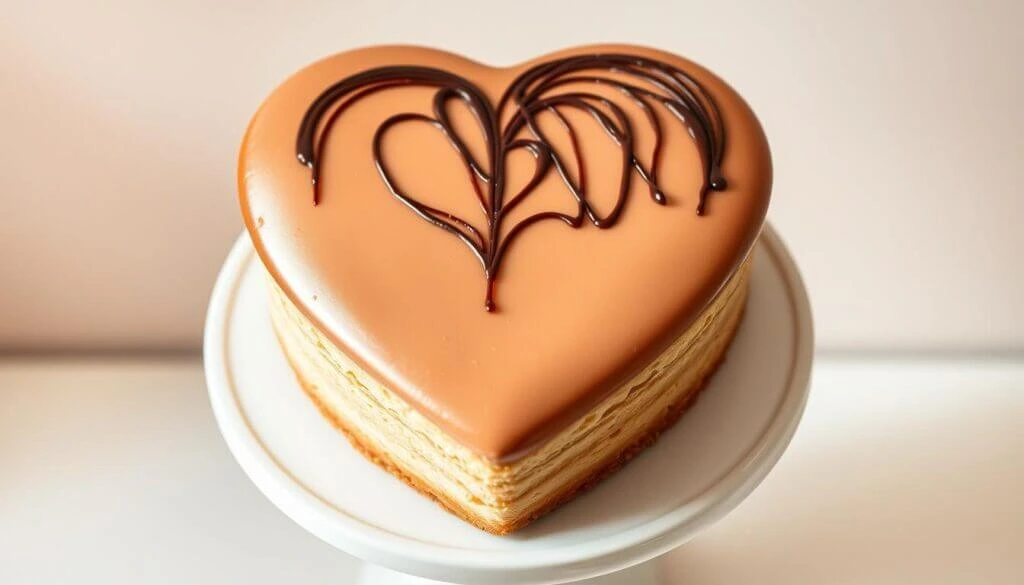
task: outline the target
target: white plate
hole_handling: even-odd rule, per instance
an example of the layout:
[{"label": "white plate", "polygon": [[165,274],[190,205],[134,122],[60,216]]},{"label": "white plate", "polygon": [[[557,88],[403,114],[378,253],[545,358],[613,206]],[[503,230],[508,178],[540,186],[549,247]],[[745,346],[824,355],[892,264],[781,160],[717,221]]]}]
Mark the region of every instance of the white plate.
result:
[{"label": "white plate", "polygon": [[805,290],[788,252],[770,227],[766,228],[756,251],[747,313],[725,361],[695,405],[660,440],[620,472],[562,508],[514,535],[498,538],[467,525],[361,457],[320,414],[298,386],[278,346],[268,316],[262,270],[244,233],[234,245],[215,286],[207,318],[204,357],[211,402],[219,425],[233,455],[262,492],[287,515],[321,539],[349,553],[382,566],[431,579],[482,584],[526,584],[557,583],[609,573],[645,561],[674,548],[732,509],[758,485],[781,455],[797,426],[806,399],[812,354],[812,324]]}]

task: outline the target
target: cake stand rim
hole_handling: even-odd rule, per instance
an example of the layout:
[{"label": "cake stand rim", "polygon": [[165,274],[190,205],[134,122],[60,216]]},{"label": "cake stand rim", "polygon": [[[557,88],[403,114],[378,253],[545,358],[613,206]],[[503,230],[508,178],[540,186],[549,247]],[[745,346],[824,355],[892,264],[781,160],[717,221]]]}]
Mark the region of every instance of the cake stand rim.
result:
[{"label": "cake stand rim", "polygon": [[209,303],[204,330],[204,367],[210,399],[217,424],[233,456],[253,483],[280,510],[316,537],[363,560],[421,577],[509,583],[561,583],[611,573],[657,557],[687,541],[704,528],[724,516],[755,489],[779,460],[799,424],[808,395],[813,352],[813,323],[809,300],[799,270],[777,232],[766,222],[759,241],[767,249],[786,286],[795,319],[794,357],[787,388],[768,426],[744,456],[706,492],[661,516],[615,534],[549,549],[520,552],[471,550],[428,543],[374,526],[333,507],[292,477],[265,447],[236,400],[227,359],[227,324],[231,317],[231,307],[247,264],[255,255],[245,231],[236,240],[216,280]]}]

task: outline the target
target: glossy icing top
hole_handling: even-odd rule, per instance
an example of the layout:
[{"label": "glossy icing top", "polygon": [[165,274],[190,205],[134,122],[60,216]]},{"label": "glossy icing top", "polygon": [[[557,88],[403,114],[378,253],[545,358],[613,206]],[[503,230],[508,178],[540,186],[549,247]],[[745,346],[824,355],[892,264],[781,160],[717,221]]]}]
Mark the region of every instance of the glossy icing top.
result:
[{"label": "glossy icing top", "polygon": [[[303,313],[356,362],[461,443],[495,460],[514,458],[574,419],[654,358],[691,323],[749,251],[762,225],[770,194],[771,166],[767,142],[753,113],[734,91],[707,71],[677,56],[639,46],[603,45],[571,49],[508,68],[492,68],[449,53],[416,47],[375,47],[334,55],[299,72],[275,90],[256,114],[243,142],[239,165],[239,190],[243,214],[258,254],[278,284]],[[502,97],[515,78],[550,63],[575,63],[574,79],[552,86],[517,129],[514,119],[529,106]],[[337,117],[329,107],[311,124],[307,113],[330,86],[376,70],[392,82],[350,103]],[[632,61],[677,69],[701,91],[689,110],[657,101],[673,89],[633,71]],[[495,312],[483,311],[486,286],[493,280]],[[495,132],[487,133],[484,107],[493,108]],[[446,91],[440,116],[434,106],[440,89]],[[314,191],[310,164],[314,153],[318,180]],[[651,94],[628,93],[627,87],[650,89]],[[702,216],[697,213],[703,193],[708,194]],[[302,151],[303,140],[320,148]],[[525,219],[529,229],[514,230]]]}]

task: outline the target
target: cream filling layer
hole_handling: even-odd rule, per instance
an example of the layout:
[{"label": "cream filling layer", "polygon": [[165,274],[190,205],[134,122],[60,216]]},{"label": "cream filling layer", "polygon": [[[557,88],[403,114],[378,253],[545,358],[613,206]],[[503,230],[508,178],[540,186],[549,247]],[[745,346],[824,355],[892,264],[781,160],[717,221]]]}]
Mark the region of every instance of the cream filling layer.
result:
[{"label": "cream filling layer", "polygon": [[364,371],[309,322],[271,279],[271,314],[277,333],[295,371],[323,408],[369,449],[394,465],[426,489],[476,522],[497,533],[524,520],[614,461],[625,450],[656,428],[664,418],[711,374],[727,348],[740,321],[746,297],[750,261],[749,257],[689,328],[656,359],[575,422],[558,432],[537,448],[514,461],[498,463],[476,453],[456,441],[385,386]]}]

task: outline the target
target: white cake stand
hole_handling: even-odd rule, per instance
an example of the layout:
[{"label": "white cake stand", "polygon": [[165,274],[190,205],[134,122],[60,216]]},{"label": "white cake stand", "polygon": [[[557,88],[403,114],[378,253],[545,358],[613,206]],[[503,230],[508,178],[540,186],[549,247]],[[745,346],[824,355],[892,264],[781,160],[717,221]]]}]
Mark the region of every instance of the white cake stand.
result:
[{"label": "white cake stand", "polygon": [[288,516],[322,540],[366,561],[357,575],[339,575],[338,582],[389,585],[445,582],[484,585],[543,585],[590,579],[593,585],[663,583],[657,562],[647,562],[676,547],[730,511],[760,483],[782,454],[797,426],[807,395],[812,356],[812,325],[807,297],[795,265],[773,230],[767,227],[757,248],[747,314],[726,360],[700,398],[673,429],[620,472],[557,511],[514,535],[497,538],[465,524],[362,458],[320,414],[298,386],[279,348],[270,324],[260,266],[245,235],[238,240],[225,263],[212,294],[205,331],[204,360],[211,401],[220,429],[233,455],[257,487]]}]

